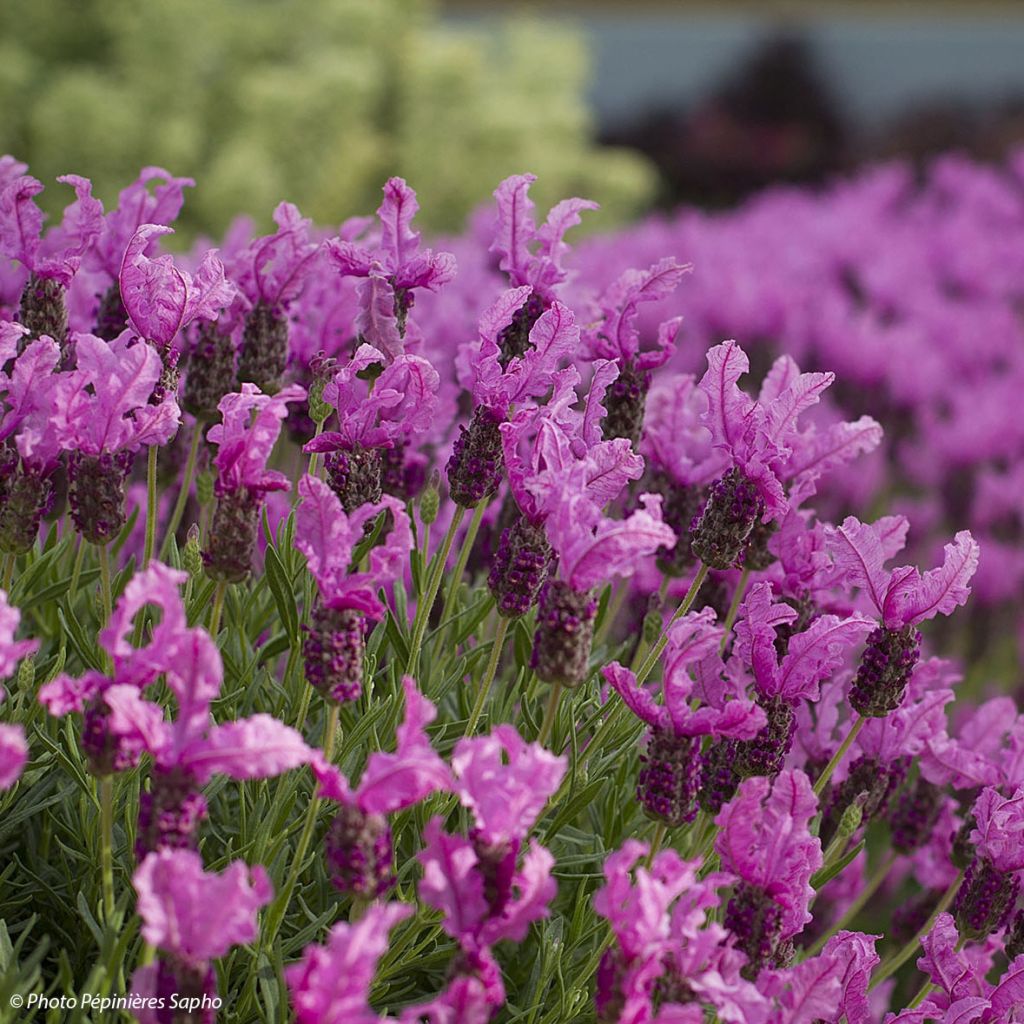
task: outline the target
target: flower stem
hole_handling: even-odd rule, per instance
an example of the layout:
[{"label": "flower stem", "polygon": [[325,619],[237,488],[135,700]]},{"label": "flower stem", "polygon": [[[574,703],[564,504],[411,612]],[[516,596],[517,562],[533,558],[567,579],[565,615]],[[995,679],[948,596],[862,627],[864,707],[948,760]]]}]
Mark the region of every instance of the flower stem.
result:
[{"label": "flower stem", "polygon": [[147,452],[147,500],[145,534],[142,569],[145,569],[151,561],[155,546],[155,540],[157,509],[157,464],[159,448],[155,445],[150,445]]},{"label": "flower stem", "polygon": [[83,567],[85,548],[85,543],[79,534],[76,540],[76,550],[68,596],[69,605],[73,602],[79,588],[81,572]]},{"label": "flower stem", "polygon": [[656,827],[650,844],[648,852],[644,860],[644,867],[650,869],[654,859],[661,847],[666,834],[666,827],[664,823],[659,822]]},{"label": "flower stem", "polygon": [[98,545],[101,576],[101,597],[105,623],[109,620],[112,614],[112,584],[109,551],[106,545]]},{"label": "flower stem", "polygon": [[481,682],[465,733],[467,737],[472,736],[478,723],[495,676],[509,625],[511,620],[503,616],[499,616],[498,622],[490,654],[483,678]]},{"label": "flower stem", "polygon": [[447,587],[442,608],[441,621],[442,625],[447,622],[460,585],[488,503],[482,500],[475,508],[467,532],[460,550],[457,562]]},{"label": "flower stem", "polygon": [[851,726],[840,746],[815,782],[813,789],[815,795],[820,796],[838,765],[849,749],[866,722],[864,717],[858,716]]},{"label": "flower stem", "polygon": [[112,920],[115,905],[113,879],[113,780],[111,774],[106,774],[99,779],[99,789],[101,820],[101,871],[104,917],[107,924]]},{"label": "flower stem", "polygon": [[6,555],[3,576],[3,590],[9,597],[12,586],[16,560],[16,554],[12,552]]},{"label": "flower stem", "polygon": [[922,939],[928,935],[939,915],[947,910],[954,898],[963,878],[963,870],[961,870],[941,898],[925,923],[914,936],[896,953],[887,957],[877,968],[869,985],[869,992],[875,988],[894,973],[917,951]]},{"label": "flower stem", "polygon": [[638,684],[643,683],[656,664],[668,641],[668,629],[690,610],[707,575],[708,567],[702,562],[682,601],[662,633],[660,637],[643,662],[636,674]]},{"label": "flower stem", "polygon": [[160,559],[165,558],[169,549],[171,540],[175,535],[180,524],[188,501],[194,476],[200,442],[202,438],[204,422],[198,419],[194,425],[193,434],[182,481],[160,550]]},{"label": "flower stem", "polygon": [[551,689],[543,720],[536,741],[543,746],[547,741],[552,731],[563,687],[561,683],[553,683]]},{"label": "flower stem", "polygon": [[750,578],[750,569],[745,567],[738,582],[729,608],[723,624],[723,635],[719,650],[724,652],[726,647]]},{"label": "flower stem", "polygon": [[[295,887],[314,831],[318,814],[322,801],[315,791],[308,806],[302,833],[295,851],[287,879],[277,899],[272,905],[262,933],[262,947],[266,949],[272,946]],[[332,703],[323,739],[323,754],[328,763],[332,761],[334,744],[339,722],[339,706]]]},{"label": "flower stem", "polygon": [[227,583],[223,582],[219,582],[215,590],[209,623],[207,631],[212,638],[216,639],[219,630],[227,589]]},{"label": "flower stem", "polygon": [[414,622],[408,662],[406,668],[406,674],[415,675],[418,665],[423,638],[434,602],[436,598],[445,566],[452,547],[455,535],[461,523],[466,509],[462,506],[456,506],[451,523],[446,533],[434,567],[427,584],[427,588],[419,597]]},{"label": "flower stem", "polygon": [[842,916],[834,923],[830,929],[816,940],[804,953],[801,959],[806,959],[817,955],[831,938],[840,931],[847,928],[858,915],[888,876],[898,855],[893,851],[888,854],[865,884],[861,891]]}]

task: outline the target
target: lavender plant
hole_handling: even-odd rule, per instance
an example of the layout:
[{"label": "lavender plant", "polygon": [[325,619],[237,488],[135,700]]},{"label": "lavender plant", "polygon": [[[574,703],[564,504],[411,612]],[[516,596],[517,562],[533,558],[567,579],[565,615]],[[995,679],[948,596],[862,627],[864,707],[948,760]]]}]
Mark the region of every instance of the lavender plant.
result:
[{"label": "lavender plant", "polygon": [[[747,349],[720,336],[745,277],[701,283],[702,248],[660,224],[573,253],[564,236],[593,203],[565,199],[537,226],[526,174],[506,179],[467,235],[428,250],[413,226],[417,197],[400,177],[388,180],[377,218],[348,221],[333,235],[282,203],[273,236],[228,235],[221,247],[173,257],[159,250],[188,182],[150,167],[105,215],[82,178],[63,221],[45,232],[25,166],[0,161],[0,391],[2,395],[0,670],[9,694],[0,708],[0,1004],[41,1020],[75,1000],[79,1020],[115,1011],[148,1024],[297,1020],[303,1024],[565,1024],[841,1024],[1024,1021],[1024,716],[1009,695],[978,690],[989,667],[975,633],[957,625],[990,549],[954,521],[950,495],[913,492],[903,441],[922,435],[948,446],[947,426],[927,413],[959,386],[922,365],[929,387],[865,393],[869,348],[851,356],[802,324],[792,342],[811,373],[781,350],[749,393]],[[906,276],[915,298],[894,291],[852,238],[835,242],[822,320],[854,333],[877,295],[834,309],[854,265],[903,323],[933,323],[926,298],[1012,312],[1012,282],[949,297],[950,250]],[[982,237],[984,174],[957,165],[964,206],[936,202],[929,182],[892,216],[908,251],[939,238]],[[750,219],[782,234],[803,202],[842,220],[878,201],[872,174],[818,198],[776,197],[695,231],[716,261]],[[783,348],[809,302],[810,272],[775,295],[774,344]],[[1015,424],[1015,408],[992,401],[985,414]],[[888,569],[915,533],[919,551]],[[658,245],[632,268],[618,258]],[[975,391],[1000,391],[978,371]]]}]

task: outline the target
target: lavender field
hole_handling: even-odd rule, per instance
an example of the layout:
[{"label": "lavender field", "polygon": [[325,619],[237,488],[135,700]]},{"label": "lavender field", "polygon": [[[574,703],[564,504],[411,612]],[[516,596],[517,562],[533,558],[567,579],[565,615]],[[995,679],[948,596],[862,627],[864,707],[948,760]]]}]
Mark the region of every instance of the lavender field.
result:
[{"label": "lavender field", "polygon": [[[687,208],[582,236],[597,203],[574,197],[537,210],[531,173],[508,176],[457,236],[421,233],[414,180],[386,179],[378,209],[320,225],[283,200],[268,235],[239,220],[223,236],[173,248],[174,222],[204,184],[148,166],[105,207],[80,175],[41,181],[15,156],[0,158],[0,570],[0,1020],[372,1024],[703,1024],[1009,1024],[1024,1021],[1024,715],[1021,709],[1024,625],[1024,153],[995,166],[944,155],[919,172],[900,161],[869,166],[819,187],[774,187],[723,213]],[[56,193],[64,215],[43,218]]]}]

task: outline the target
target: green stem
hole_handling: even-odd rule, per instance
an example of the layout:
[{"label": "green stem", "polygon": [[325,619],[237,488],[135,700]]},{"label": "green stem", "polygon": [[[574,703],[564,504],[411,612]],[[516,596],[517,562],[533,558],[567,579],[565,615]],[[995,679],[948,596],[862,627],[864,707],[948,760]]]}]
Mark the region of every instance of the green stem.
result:
[{"label": "green stem", "polygon": [[420,595],[414,620],[413,634],[410,645],[409,658],[405,674],[416,675],[423,638],[443,574],[444,568],[450,553],[455,536],[466,510],[463,506],[456,506],[451,523],[446,533],[434,567],[427,584],[427,590]]},{"label": "green stem", "polygon": [[80,535],[78,534],[76,552],[72,572],[70,587],[68,593],[69,606],[72,604],[79,588],[81,572],[83,567],[85,548],[85,543]]},{"label": "green stem", "polygon": [[607,606],[603,620],[594,638],[593,646],[597,647],[602,644],[622,607],[629,592],[629,582],[619,578],[615,584],[613,593]]},{"label": "green stem", "polygon": [[195,422],[192,439],[182,481],[160,550],[160,558],[165,559],[169,550],[171,541],[176,534],[181,522],[190,494],[195,471],[199,447],[202,438],[204,423],[201,419]]},{"label": "green stem", "polygon": [[954,898],[963,878],[963,870],[961,870],[944,894],[921,929],[897,953],[886,958],[878,967],[872,977],[869,987],[870,992],[894,973],[917,951],[922,939],[928,935],[939,915],[947,910]]},{"label": "green stem", "polygon": [[739,608],[747,587],[750,576],[750,569],[745,567],[742,572],[725,619],[723,625],[723,635],[719,650],[724,651],[727,645],[729,637],[737,616]]},{"label": "green stem", "polygon": [[654,667],[668,642],[668,629],[690,610],[707,575],[708,568],[702,562],[682,601],[663,631],[661,636],[649,653],[636,674],[638,684],[643,683]]},{"label": "green stem", "polygon": [[[262,935],[262,948],[266,949],[272,946],[295,887],[314,831],[318,814],[322,801],[314,792],[308,806],[302,833],[294,854],[287,879],[277,899],[272,905]],[[333,756],[334,743],[338,728],[339,716],[339,707],[335,704],[331,706],[323,743],[324,758],[330,763]]]},{"label": "green stem", "polygon": [[475,508],[465,537],[463,541],[455,568],[447,587],[442,607],[441,620],[442,627],[447,622],[459,588],[487,506],[487,502],[482,500]]},{"label": "green stem", "polygon": [[855,900],[825,934],[819,937],[803,954],[801,959],[806,959],[817,955],[831,938],[840,931],[847,928],[858,915],[888,876],[897,856],[896,852],[891,852],[885,857],[865,884]]},{"label": "green stem", "polygon": [[666,834],[666,827],[664,823],[659,822],[656,827],[650,845],[648,852],[644,860],[644,866],[649,869],[652,865],[654,859],[661,847]]},{"label": "green stem", "polygon": [[820,796],[828,783],[835,769],[847,752],[866,722],[864,717],[858,716],[850,728],[840,746],[816,781],[813,790],[815,795]]},{"label": "green stem", "polygon": [[16,560],[16,554],[12,552],[7,554],[5,561],[3,577],[3,590],[9,597],[12,586]]},{"label": "green stem", "polygon": [[109,551],[106,545],[98,545],[101,576],[101,596],[105,623],[109,620],[112,614],[112,587]]},{"label": "green stem", "polygon": [[465,733],[467,737],[472,736],[479,721],[494,679],[509,625],[511,620],[500,615],[484,676],[481,682]]},{"label": "green stem", "polygon": [[219,630],[227,589],[227,583],[222,581],[217,584],[214,594],[210,619],[207,631],[212,638],[216,639]]},{"label": "green stem", "polygon": [[145,536],[142,569],[146,568],[151,560],[155,546],[155,540],[157,509],[157,463],[159,448],[155,444],[148,447],[147,458],[147,499]]},{"label": "green stem", "polygon": [[[320,463],[320,453],[314,452],[310,454],[308,473],[311,477],[317,477],[319,473]],[[326,421],[320,421],[315,424],[315,431],[312,439],[319,437],[323,430]]]},{"label": "green stem", "polygon": [[113,778],[108,774],[101,777],[99,781],[99,788],[101,819],[101,872],[104,914],[106,924],[112,920],[115,907],[113,877]]},{"label": "green stem", "polygon": [[537,744],[545,745],[552,731],[563,687],[561,683],[553,683],[551,687],[549,698],[540,730],[537,737]]}]

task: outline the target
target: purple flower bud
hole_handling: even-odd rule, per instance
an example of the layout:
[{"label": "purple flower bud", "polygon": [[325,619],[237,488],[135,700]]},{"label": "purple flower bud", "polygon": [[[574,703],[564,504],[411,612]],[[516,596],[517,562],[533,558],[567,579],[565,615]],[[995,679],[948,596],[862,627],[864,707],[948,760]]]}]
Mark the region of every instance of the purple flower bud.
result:
[{"label": "purple flower bud", "polygon": [[941,810],[941,789],[920,776],[914,787],[902,794],[896,807],[890,816],[890,825],[893,848],[902,854],[908,854],[924,846],[928,841]]},{"label": "purple flower bud", "polygon": [[503,448],[499,426],[502,419],[487,407],[477,407],[468,427],[460,425],[460,435],[455,442],[446,468],[451,498],[460,506],[471,508],[494,493],[500,484],[504,470]]},{"label": "purple flower bud", "polygon": [[770,898],[761,887],[745,882],[739,882],[725,910],[724,925],[734,935],[737,947],[746,954],[748,961],[741,969],[740,974],[748,980],[755,980],[763,967],[773,959],[782,926],[782,908]]},{"label": "purple flower bud", "polygon": [[158,1024],[215,1024],[217,1015],[216,1007],[217,987],[216,970],[209,964],[198,967],[191,965],[181,958],[169,953],[162,953],[158,956],[154,995],[158,1006],[148,1018]]},{"label": "purple flower bud", "polygon": [[341,502],[343,509],[350,514],[366,504],[378,502],[382,494],[382,453],[380,448],[365,448],[356,444],[351,449],[333,451],[326,454],[324,463],[328,481]]},{"label": "purple flower bud", "polygon": [[773,520],[765,523],[759,519],[755,523],[748,537],[746,549],[742,558],[742,562],[745,567],[753,571],[763,571],[767,569],[776,561],[776,557],[768,548],[769,542],[779,528],[778,522]]},{"label": "purple flower bud", "polygon": [[256,384],[264,394],[273,394],[280,389],[282,376],[286,368],[288,359],[288,323],[278,310],[261,301],[254,306],[245,319],[238,369],[238,379],[240,383],[249,382]]},{"label": "purple flower bud", "polygon": [[141,863],[149,853],[162,849],[196,849],[198,844],[198,827],[207,814],[207,804],[193,776],[185,769],[176,766],[169,769],[153,768],[150,792],[140,794],[138,830],[135,845],[136,860]]},{"label": "purple flower bud", "polygon": [[602,423],[604,439],[627,438],[635,448],[639,440],[643,425],[646,396],[651,382],[651,374],[639,368],[630,360],[620,365],[618,377],[612,382],[604,398],[606,415]]},{"label": "purple flower bud", "polygon": [[967,869],[955,899],[954,912],[959,933],[977,939],[982,939],[1007,924],[1016,902],[1020,887],[1020,882],[1014,873],[1000,870],[985,857],[981,856],[975,858]]},{"label": "purple flower bud", "polygon": [[826,848],[838,828],[844,812],[859,796],[863,795],[862,821],[866,823],[875,817],[886,813],[891,799],[905,779],[911,763],[909,755],[884,763],[873,757],[860,757],[851,764],[846,778],[830,792],[820,829],[821,843]]},{"label": "purple flower bud", "polygon": [[513,358],[521,358],[532,346],[529,335],[531,330],[545,310],[543,299],[534,291],[524,304],[514,314],[511,323],[498,334],[497,341],[500,350],[499,361],[502,369],[506,369]]},{"label": "purple flower bud", "polygon": [[52,508],[54,493],[53,483],[48,474],[24,464],[13,450],[4,448],[0,463],[0,551],[16,554],[23,554],[30,550],[36,541],[42,519]]},{"label": "purple flower bud", "polygon": [[182,402],[183,408],[198,419],[214,419],[221,399],[235,388],[235,352],[233,339],[229,333],[221,332],[214,321],[202,321],[199,325],[197,336],[189,355],[185,385]]},{"label": "purple flower bud", "polygon": [[203,562],[208,576],[217,582],[236,583],[245,580],[250,573],[258,535],[259,498],[245,487],[219,495],[203,557]]},{"label": "purple flower bud", "polygon": [[325,699],[334,703],[341,703],[356,700],[362,692],[365,618],[360,611],[350,608],[337,609],[318,604],[313,611],[312,623],[306,627],[307,635],[303,645],[306,679]]},{"label": "purple flower bud", "polygon": [[52,277],[42,277],[32,273],[21,295],[18,321],[29,330],[26,341],[47,335],[55,340],[64,352],[67,343],[68,323],[64,284]]},{"label": "purple flower bud", "polygon": [[709,814],[715,815],[733,798],[741,780],[734,768],[737,741],[730,739],[721,739],[712,743],[702,756],[700,786],[698,798],[700,807]]},{"label": "purple flower bud", "polygon": [[698,809],[697,799],[700,777],[700,738],[676,735],[671,729],[652,727],[648,733],[644,750],[640,757],[641,766],[637,783],[637,797],[647,816],[672,828],[677,828],[694,820]]},{"label": "purple flower bud", "polygon": [[493,558],[487,584],[495,598],[497,613],[507,618],[516,618],[526,614],[535,602],[548,574],[553,558],[552,549],[541,526],[534,525],[521,516],[502,532],[498,548]]},{"label": "purple flower bud", "polygon": [[740,469],[734,467],[711,486],[704,508],[692,529],[692,552],[707,566],[723,570],[736,566],[739,562],[754,525],[764,513],[764,503],[755,485],[747,479]]},{"label": "purple flower bud", "polygon": [[139,754],[130,753],[112,732],[110,726],[110,709],[100,697],[96,697],[87,704],[83,710],[83,726],[81,738],[81,747],[86,759],[88,769],[93,775],[100,777],[129,769],[139,762]]},{"label": "purple flower bud", "polygon": [[326,858],[332,882],[338,890],[370,898],[380,897],[394,885],[391,829],[384,814],[364,812],[354,805],[342,805],[332,822],[326,837]]},{"label": "purple flower bud", "polygon": [[531,664],[542,682],[557,683],[570,687],[578,686],[586,678],[593,636],[597,605],[592,591],[578,592],[563,580],[553,579],[544,585],[540,593]]},{"label": "purple flower bud", "polygon": [[962,825],[953,836],[950,856],[952,864],[959,869],[966,870],[974,860],[974,850],[971,838],[971,833],[978,826],[973,814],[967,816]]},{"label": "purple flower bud", "polygon": [[663,496],[662,513],[663,521],[677,534],[677,543],[671,548],[660,548],[656,557],[657,568],[664,574],[676,577],[686,574],[695,561],[689,530],[702,509],[705,495],[703,487],[675,483],[667,473],[655,473],[648,489]]},{"label": "purple flower bud", "polygon": [[117,536],[125,523],[125,484],[134,456],[130,451],[122,450],[117,452],[89,455],[79,451],[72,451],[69,462],[69,477],[68,498],[72,519],[76,528],[85,540],[97,545],[104,545]]},{"label": "purple flower bud", "polygon": [[1004,938],[1004,951],[1008,959],[1012,961],[1024,952],[1024,909],[1018,911]]},{"label": "purple flower bud", "polygon": [[426,482],[425,464],[422,459],[409,459],[407,455],[409,447],[408,440],[403,440],[390,449],[383,450],[381,460],[382,464],[381,485],[382,492],[396,497],[403,501],[413,500],[420,494]]},{"label": "purple flower bud", "polygon": [[96,315],[94,335],[107,341],[111,341],[118,337],[128,326],[128,314],[121,297],[119,283],[115,280],[101,296]]},{"label": "purple flower bud", "polygon": [[753,740],[737,742],[735,752],[735,770],[739,777],[764,776],[771,778],[777,775],[782,769],[792,744],[796,726],[795,708],[784,698],[778,695],[770,697],[759,696],[757,702],[764,710],[768,721]]},{"label": "purple flower bud", "polygon": [[870,634],[856,675],[851,685],[849,700],[855,711],[866,717],[884,717],[899,707],[903,700],[910,675],[920,656],[921,634],[912,623],[897,629],[879,627]]}]

